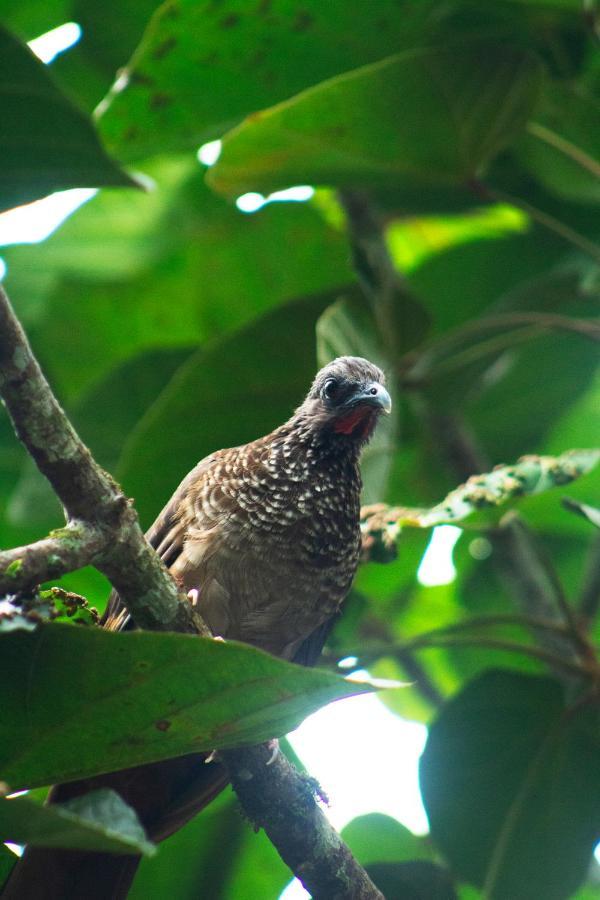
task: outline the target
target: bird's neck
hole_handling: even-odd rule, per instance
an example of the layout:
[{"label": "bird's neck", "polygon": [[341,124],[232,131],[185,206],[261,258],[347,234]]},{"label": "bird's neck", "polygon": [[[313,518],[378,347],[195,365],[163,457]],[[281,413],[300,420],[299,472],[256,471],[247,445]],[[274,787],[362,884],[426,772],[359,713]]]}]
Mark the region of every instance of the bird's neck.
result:
[{"label": "bird's neck", "polygon": [[342,433],[338,433],[315,422],[313,418],[299,410],[290,420],[272,434],[272,443],[277,453],[290,459],[303,458],[312,466],[324,465],[329,467],[357,469],[361,450],[365,440]]}]

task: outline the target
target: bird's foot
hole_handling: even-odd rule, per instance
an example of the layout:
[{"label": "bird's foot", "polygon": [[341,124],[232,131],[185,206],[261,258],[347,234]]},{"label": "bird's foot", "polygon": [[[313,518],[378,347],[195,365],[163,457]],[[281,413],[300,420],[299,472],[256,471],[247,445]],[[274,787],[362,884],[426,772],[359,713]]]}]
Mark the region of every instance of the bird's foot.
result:
[{"label": "bird's foot", "polygon": [[196,607],[198,605],[199,597],[199,590],[196,588],[192,588],[187,592],[187,597],[193,607]]},{"label": "bird's foot", "polygon": [[269,758],[266,763],[267,766],[271,766],[279,754],[280,750],[279,742],[277,739],[273,739],[267,743],[268,748],[271,749],[271,754]]}]

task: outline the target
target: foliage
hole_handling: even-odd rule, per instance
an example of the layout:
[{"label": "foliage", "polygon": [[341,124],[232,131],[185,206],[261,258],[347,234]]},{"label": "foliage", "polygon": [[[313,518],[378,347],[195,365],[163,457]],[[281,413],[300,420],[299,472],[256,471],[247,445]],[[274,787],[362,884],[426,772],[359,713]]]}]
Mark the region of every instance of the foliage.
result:
[{"label": "foliage", "polygon": [[[347,351],[384,361],[395,400],[395,419],[365,458],[366,500],[418,511],[418,524],[427,527],[450,518],[465,527],[453,554],[457,577],[450,585],[426,586],[416,577],[429,533],[404,527],[395,562],[364,564],[325,660],[361,653],[373,673],[415,684],[382,697],[391,708],[431,724],[421,775],[432,843],[370,816],[348,827],[348,841],[375,878],[408,896],[453,896],[505,900],[594,896],[585,876],[598,830],[598,623],[600,467],[594,467],[600,422],[599,328],[600,292],[597,10],[579,0],[424,0],[420,3],[271,0],[250,5],[244,0],[127,0],[107,14],[89,0],[0,1],[0,118],[9,124],[0,194],[2,208],[31,200],[61,186],[103,188],[41,245],[5,249],[6,287],[51,383],[96,459],[116,473],[148,526],[185,472],[208,451],[253,439],[281,422],[299,401],[318,362]],[[159,709],[161,693],[173,688],[193,702],[180,672],[197,666],[196,709],[167,730],[147,728],[122,764],[191,749],[188,727],[214,747],[218,726],[251,740],[288,727],[329,697],[358,690],[326,672],[303,672],[240,646],[208,646],[177,635],[114,635],[53,623],[25,632],[32,621],[24,615],[2,629],[4,729],[2,777],[14,788],[88,772],[120,729],[132,728],[109,698],[90,707],[102,670],[126,681],[137,662],[148,666],[129,686],[144,723],[172,720]],[[277,897],[288,876],[264,835],[254,837],[225,797],[167,841],[141,868],[131,896],[176,897]],[[61,524],[59,504],[20,448],[5,416],[0,422],[0,545],[25,544]],[[382,231],[369,250],[381,254],[383,233],[399,273],[390,301],[368,287],[336,189],[364,192]],[[70,18],[83,25],[82,41],[45,68],[20,43]],[[319,190],[309,203],[269,203],[251,216],[238,212],[231,200],[244,191],[268,193],[294,184],[314,184]],[[102,609],[109,587],[94,569],[68,575],[62,584]],[[244,703],[210,703],[209,656],[244,693]],[[482,484],[495,503],[519,493],[518,513],[461,515],[481,497]],[[223,137],[223,153],[206,178],[194,155],[203,141]],[[563,468],[575,458],[589,473],[568,485],[568,508],[560,503]],[[151,191],[130,188],[134,168],[154,183]],[[15,727],[33,696],[26,737]],[[172,661],[169,678],[151,680],[166,657]],[[75,823],[65,841],[85,838],[87,826]],[[453,515],[430,512],[449,494]],[[249,669],[265,675],[261,686],[249,686]],[[63,739],[80,740],[68,760]],[[350,266],[349,237],[361,279]],[[32,838],[7,827],[5,838]],[[277,681],[286,685],[286,698],[275,697]],[[482,480],[466,482],[475,471],[491,473]]]}]

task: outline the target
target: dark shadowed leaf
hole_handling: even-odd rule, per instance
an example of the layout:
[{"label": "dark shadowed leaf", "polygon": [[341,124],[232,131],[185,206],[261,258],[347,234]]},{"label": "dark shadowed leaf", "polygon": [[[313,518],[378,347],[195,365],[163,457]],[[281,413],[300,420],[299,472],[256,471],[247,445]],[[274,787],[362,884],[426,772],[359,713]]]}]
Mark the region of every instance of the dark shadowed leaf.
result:
[{"label": "dark shadowed leaf", "polygon": [[4,844],[0,844],[0,889],[8,877],[18,858],[15,853],[8,849]]},{"label": "dark shadowed leaf", "polygon": [[206,178],[211,186],[227,196],[249,191],[270,191],[291,184],[303,183],[336,185],[392,183],[396,180],[434,185],[465,184],[476,176],[524,127],[539,87],[539,67],[534,58],[522,50],[502,44],[469,42],[445,48],[411,50],[328,80],[275,107],[254,114],[224,138],[221,156]]},{"label": "dark shadowed leaf", "polygon": [[364,865],[380,862],[398,862],[408,860],[432,858],[432,850],[426,838],[417,836],[395,819],[380,813],[369,813],[355,818],[342,829],[342,836],[356,858]]},{"label": "dark shadowed leaf", "polygon": [[483,888],[485,896],[497,900],[566,900],[585,877],[599,833],[600,809],[600,770],[598,766],[598,707],[591,705],[566,710],[559,684],[548,678],[527,676],[504,670],[490,670],[473,681],[447,705],[431,728],[421,763],[421,786],[434,840],[459,875]]},{"label": "dark shadowed leaf", "polygon": [[398,900],[457,900],[457,895],[450,874],[440,866],[435,863],[426,861],[410,861],[412,862],[394,863],[384,862],[374,863],[366,867],[369,874],[376,885],[386,898],[398,898]]},{"label": "dark shadowed leaf", "polygon": [[0,677],[5,686],[0,731],[0,774],[15,789],[66,780],[201,750],[254,743],[291,731],[308,714],[331,700],[371,690],[369,685],[349,682],[329,673],[295,666],[245,645],[179,635],[142,633],[110,634],[98,629],[76,628],[69,625],[45,625],[33,633],[19,631],[1,636]]},{"label": "dark shadowed leaf", "polygon": [[151,859],[143,860],[130,893],[131,900],[173,900],[195,900],[199,897],[219,898],[223,900],[238,900],[242,898],[276,899],[292,876],[263,831],[256,832],[245,819],[231,791],[223,794],[198,816],[159,846],[157,854]]},{"label": "dark shadowed leaf", "polygon": [[42,806],[27,797],[19,797],[12,799],[0,799],[0,839],[19,844],[77,849],[90,849],[115,853],[140,853],[151,856],[154,852],[154,845],[147,841],[144,831],[134,810],[126,804],[117,793],[111,790],[102,789],[76,798],[68,803],[50,806]]},{"label": "dark shadowed leaf", "polygon": [[56,85],[48,70],[31,51],[4,28],[0,28],[0,117],[2,121],[2,168],[0,178],[0,210],[26,203],[62,188],[109,185],[134,186],[135,182],[112,161],[104,151],[90,119],[76,108]]}]

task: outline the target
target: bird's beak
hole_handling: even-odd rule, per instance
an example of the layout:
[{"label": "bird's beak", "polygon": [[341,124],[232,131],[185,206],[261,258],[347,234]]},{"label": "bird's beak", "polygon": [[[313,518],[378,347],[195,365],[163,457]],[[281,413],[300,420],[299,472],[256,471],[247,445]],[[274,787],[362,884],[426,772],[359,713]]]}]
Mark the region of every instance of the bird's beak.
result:
[{"label": "bird's beak", "polygon": [[391,412],[392,406],[391,398],[386,388],[377,382],[372,382],[352,397],[350,401],[350,406],[365,405],[369,405],[380,409],[383,413],[388,414]]}]

